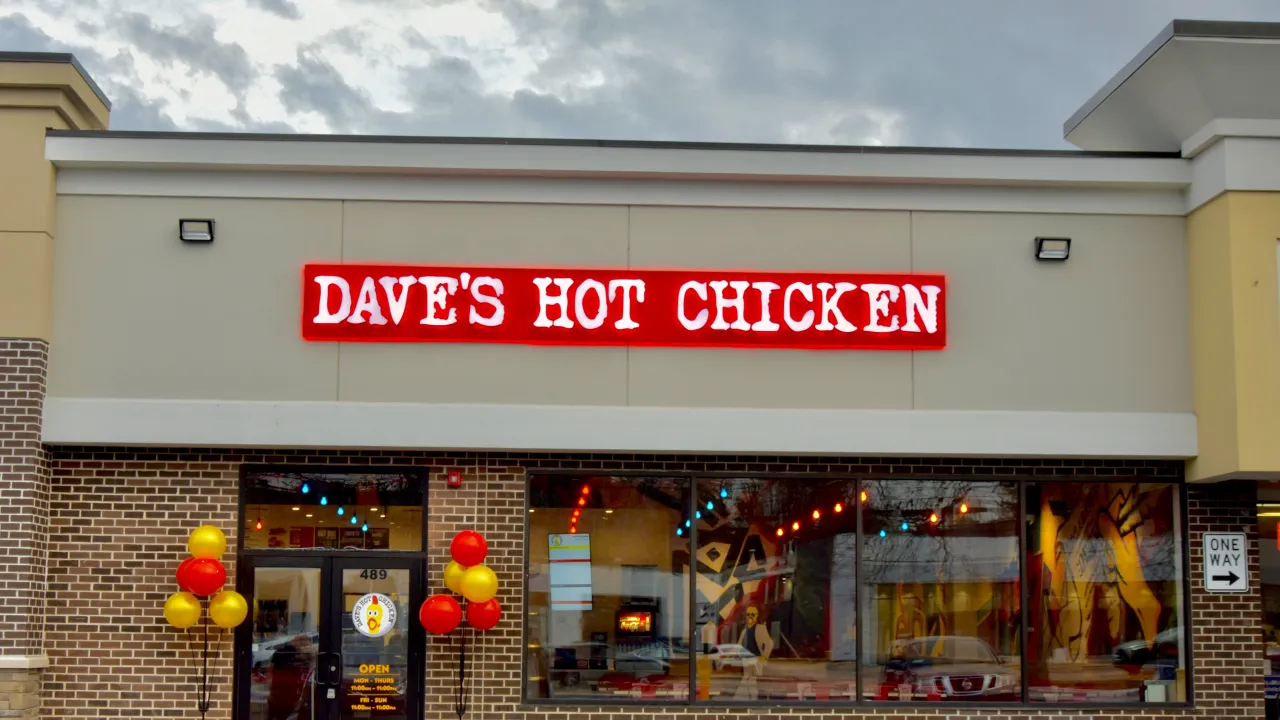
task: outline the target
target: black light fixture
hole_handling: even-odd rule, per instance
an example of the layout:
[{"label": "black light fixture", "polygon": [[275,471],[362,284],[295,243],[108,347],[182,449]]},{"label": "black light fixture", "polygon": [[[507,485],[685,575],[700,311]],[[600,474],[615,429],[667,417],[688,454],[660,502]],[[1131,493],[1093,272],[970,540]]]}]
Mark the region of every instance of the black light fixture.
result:
[{"label": "black light fixture", "polygon": [[1037,260],[1046,261],[1065,261],[1069,257],[1071,238],[1036,237],[1035,242],[1035,252]]},{"label": "black light fixture", "polygon": [[212,242],[214,238],[214,219],[179,219],[179,237],[184,242],[199,242],[203,243]]}]

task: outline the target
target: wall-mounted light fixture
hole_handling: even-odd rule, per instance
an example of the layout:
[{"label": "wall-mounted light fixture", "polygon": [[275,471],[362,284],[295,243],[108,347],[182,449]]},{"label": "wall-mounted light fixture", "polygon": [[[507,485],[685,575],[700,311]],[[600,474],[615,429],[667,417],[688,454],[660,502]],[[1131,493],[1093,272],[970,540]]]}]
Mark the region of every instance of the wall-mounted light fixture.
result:
[{"label": "wall-mounted light fixture", "polygon": [[179,237],[184,242],[212,242],[214,238],[214,219],[180,219],[179,224]]},{"label": "wall-mounted light fixture", "polygon": [[1035,252],[1037,260],[1046,261],[1064,261],[1069,257],[1071,238],[1036,237],[1035,242]]}]

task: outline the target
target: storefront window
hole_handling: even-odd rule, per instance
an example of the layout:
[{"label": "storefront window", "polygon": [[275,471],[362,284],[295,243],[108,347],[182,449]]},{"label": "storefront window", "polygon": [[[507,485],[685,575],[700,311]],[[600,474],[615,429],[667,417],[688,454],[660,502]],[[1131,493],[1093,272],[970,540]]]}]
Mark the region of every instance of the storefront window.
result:
[{"label": "storefront window", "polygon": [[[671,704],[936,703],[1174,703],[1187,701],[1182,518],[1177,484],[1117,482],[1037,482],[958,478],[709,477],[669,478],[537,474],[529,479],[526,698],[564,702],[647,701]],[[1264,547],[1263,572],[1268,654],[1280,638],[1280,580],[1269,579]],[[1260,516],[1261,531],[1275,537],[1275,523]]]},{"label": "storefront window", "polygon": [[1020,622],[1021,608],[1018,536],[1018,485],[1008,482],[875,480],[862,484],[865,495],[861,563],[861,613],[864,627],[862,693],[867,700],[1008,702],[1021,700]]},{"label": "storefront window", "polygon": [[697,529],[697,694],[699,700],[793,703],[817,700],[850,701],[856,699],[855,589],[856,517],[856,483],[846,479],[759,479],[705,480],[698,481],[695,501]]},{"label": "storefront window", "polygon": [[1027,662],[1030,701],[1087,703],[1182,702],[1186,697],[1182,549],[1178,486],[1167,484],[1049,482],[1028,485],[1026,513],[1030,516],[1026,570],[1029,603]]},{"label": "storefront window", "polygon": [[1257,487],[1257,515],[1261,589],[1263,642],[1261,647],[1264,661],[1264,687],[1267,720],[1277,720],[1280,716],[1280,482],[1258,482]]},{"label": "storefront window", "polygon": [[526,693],[529,698],[589,701],[612,700],[688,702],[690,690],[688,600],[690,558],[688,512],[689,481],[683,479],[538,475],[529,479],[528,586]]},{"label": "storefront window", "polygon": [[294,472],[270,470],[246,471],[244,484],[243,547],[251,549],[309,549],[313,548],[421,551],[423,546],[423,504],[426,479],[424,472]]}]

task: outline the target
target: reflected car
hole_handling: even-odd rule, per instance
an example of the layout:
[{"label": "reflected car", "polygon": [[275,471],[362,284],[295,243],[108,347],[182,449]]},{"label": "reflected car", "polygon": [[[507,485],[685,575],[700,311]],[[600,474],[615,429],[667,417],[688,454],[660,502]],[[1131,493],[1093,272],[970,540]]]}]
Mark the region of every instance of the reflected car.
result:
[{"label": "reflected car", "polygon": [[1113,664],[1123,667],[1140,667],[1155,663],[1171,665],[1177,665],[1182,637],[1181,627],[1175,627],[1159,632],[1149,647],[1146,640],[1140,639],[1124,642],[1114,648],[1112,652]]},{"label": "reflected car", "polygon": [[913,695],[944,700],[1016,701],[1020,699],[1020,673],[1006,664],[989,644],[979,638],[964,636],[936,636],[897,641],[891,648],[891,658],[884,666],[882,682],[890,686],[909,686]]},{"label": "reflected car", "polygon": [[729,667],[735,667],[742,668],[756,661],[757,657],[740,644],[722,644],[712,647],[707,654],[711,661],[713,671],[719,671]]}]

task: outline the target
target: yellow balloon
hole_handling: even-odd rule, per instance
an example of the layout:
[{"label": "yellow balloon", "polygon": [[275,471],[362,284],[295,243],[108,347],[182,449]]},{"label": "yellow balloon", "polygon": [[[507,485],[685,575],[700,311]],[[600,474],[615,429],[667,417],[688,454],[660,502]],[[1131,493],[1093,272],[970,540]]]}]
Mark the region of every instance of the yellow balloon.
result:
[{"label": "yellow balloon", "polygon": [[220,627],[227,629],[233,628],[241,624],[247,616],[248,606],[244,597],[236,591],[224,590],[216,595],[210,602],[209,611],[211,619]]},{"label": "yellow balloon", "polygon": [[197,558],[220,559],[226,549],[227,542],[224,533],[217,528],[209,525],[202,525],[191,532],[188,541],[188,549],[192,557]]},{"label": "yellow balloon", "polygon": [[485,565],[476,565],[465,570],[460,581],[460,592],[469,602],[484,603],[495,596],[498,588],[498,581],[495,573]]},{"label": "yellow balloon", "polygon": [[191,627],[199,620],[201,613],[201,607],[199,599],[190,592],[177,592],[169,596],[164,605],[164,617],[169,624],[178,629],[185,629]]},{"label": "yellow balloon", "polygon": [[461,585],[461,580],[467,568],[455,561],[451,560],[445,568],[443,573],[445,586],[451,591],[458,594],[462,594]]}]

